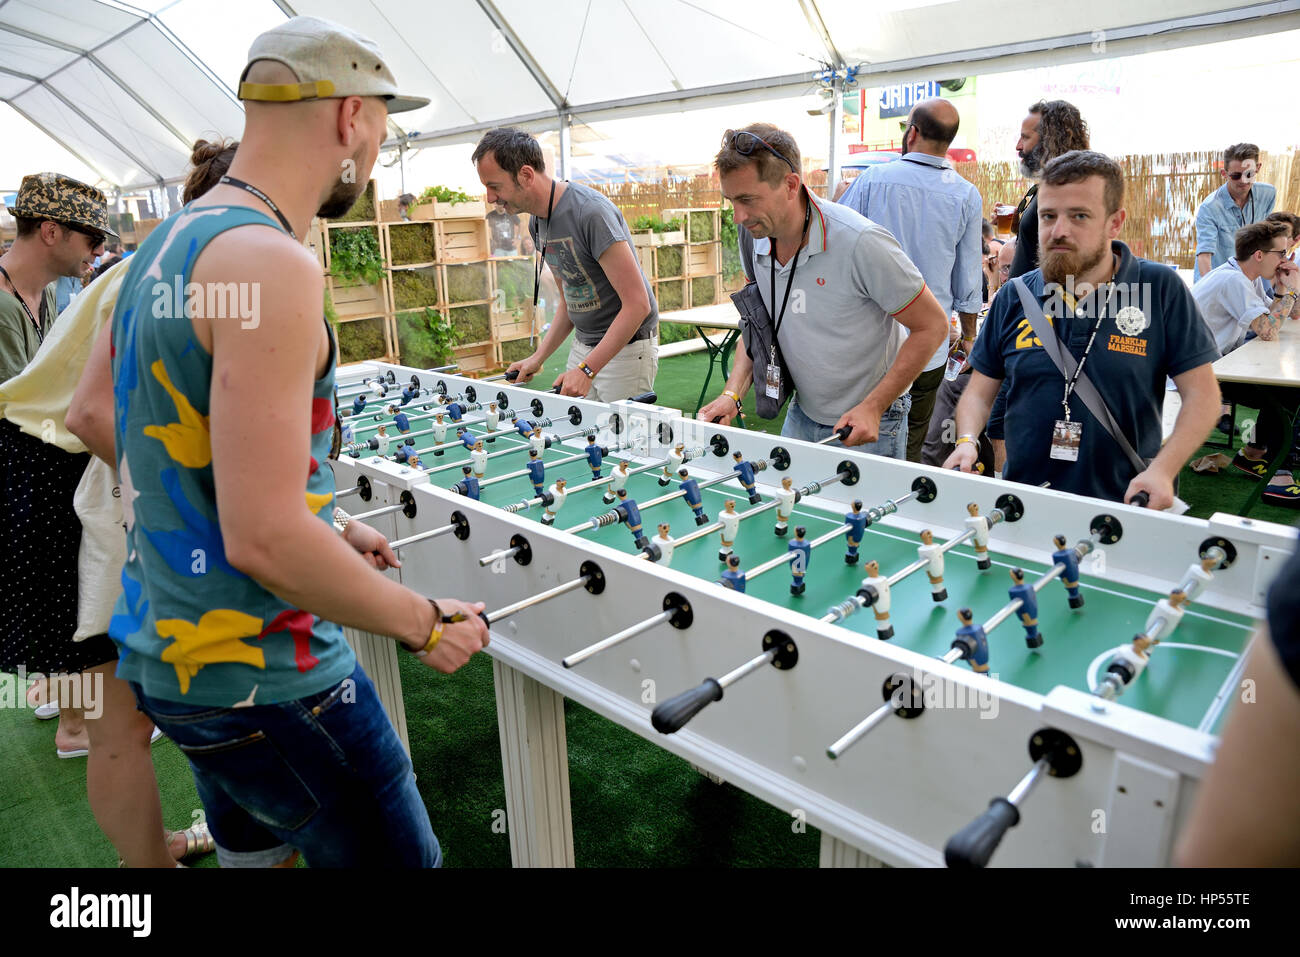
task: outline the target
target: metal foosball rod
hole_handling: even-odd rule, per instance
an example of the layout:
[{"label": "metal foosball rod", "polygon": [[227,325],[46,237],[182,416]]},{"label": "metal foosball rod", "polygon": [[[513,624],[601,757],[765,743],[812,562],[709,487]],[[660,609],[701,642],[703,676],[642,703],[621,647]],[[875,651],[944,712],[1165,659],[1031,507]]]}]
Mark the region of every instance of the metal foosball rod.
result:
[{"label": "metal foosball rod", "polygon": [[529,597],[490,612],[482,612],[479,616],[490,626],[521,611],[581,588],[593,595],[599,595],[604,591],[606,580],[600,567],[594,562],[587,560],[580,567],[578,577],[545,590]]},{"label": "metal foosball rod", "polygon": [[[501,506],[503,511],[514,513],[524,511],[535,505],[547,503],[545,497],[535,495],[535,497],[519,502]],[[593,488],[600,485],[609,483],[609,477],[602,477],[573,486],[568,489],[569,494]],[[638,466],[627,471],[629,476],[662,467],[665,463],[661,461]]]},{"label": "metal foosball rod", "polygon": [[[573,432],[560,435],[553,435],[545,436],[544,449],[549,449],[552,445],[583,434],[586,430],[580,429]],[[510,454],[526,453],[531,448],[526,443],[487,454],[487,459],[494,459]],[[432,474],[451,469],[458,468],[464,462],[455,462],[421,470],[428,474]],[[484,434],[494,436],[515,430],[511,429]],[[506,475],[485,481],[484,485],[504,479]],[[515,473],[511,473],[510,477],[516,477],[527,473],[527,469]],[[547,465],[561,464],[560,459]],[[458,441],[451,445],[464,444]],[[574,461],[572,457],[563,461]],[[585,458],[585,455],[579,455],[578,458]]]},{"label": "metal foosball rod", "polygon": [[396,552],[410,545],[425,541],[429,541],[447,534],[454,534],[463,540],[468,537],[469,529],[468,521],[460,511],[453,511],[450,524],[404,538],[392,541],[388,544]]},{"label": "metal foosball rod", "polygon": [[[347,386],[340,387],[338,394],[340,400],[346,398],[350,399],[359,394],[367,394],[381,396],[385,395],[397,382],[395,373],[391,370],[376,376],[364,377],[359,385],[354,383]],[[419,381],[417,377],[413,375],[410,380],[418,386]]]},{"label": "metal foosball rod", "polygon": [[[397,504],[381,507],[367,512],[346,515],[349,521],[362,521],[401,511],[405,513],[408,518],[415,518],[417,506],[413,494],[408,490],[402,490]],[[341,508],[335,511],[342,512]]]},{"label": "metal foosball rod", "polygon": [[[475,432],[468,427],[475,425],[482,425],[487,419],[481,418],[463,420],[453,423],[446,423],[448,428],[459,428],[463,427],[473,435],[483,439],[502,437],[514,432],[518,432],[522,438],[527,436],[518,428],[517,423],[509,428],[502,428],[489,432]],[[438,453],[446,449],[464,444],[458,439],[448,442],[443,442],[433,446],[416,450],[417,454],[424,454],[430,452]],[[556,424],[551,417],[526,420],[530,425],[539,428],[549,428]],[[408,433],[402,436],[403,439],[430,434],[435,429],[427,429],[422,431]],[[518,448],[527,448],[526,445]]]},{"label": "metal foosball rod", "polygon": [[693,623],[693,611],[688,600],[677,592],[670,592],[663,600],[663,611],[626,628],[619,632],[565,657],[561,662],[565,668],[571,668],[601,652],[607,650],[663,624],[668,623],[678,630],[684,630]]},{"label": "metal foosball rod", "polygon": [[[623,517],[617,507],[608,512],[595,516],[580,524],[562,530],[569,534],[575,534],[581,531],[591,530],[623,522]],[[687,492],[683,489],[677,491],[663,494],[638,505],[642,511],[685,496]],[[736,478],[736,472],[726,472],[705,481],[697,483],[698,489],[702,490]],[[768,466],[765,459],[752,463],[756,472],[765,470]]]},{"label": "metal foosball rod", "polygon": [[784,632],[774,629],[765,634],[762,640],[762,653],[717,679],[707,678],[699,685],[657,705],[651,715],[652,726],[658,731],[665,734],[675,733],[712,702],[722,699],[725,689],[738,681],[768,665],[780,670],[789,670],[798,663],[798,651],[795,642]]}]

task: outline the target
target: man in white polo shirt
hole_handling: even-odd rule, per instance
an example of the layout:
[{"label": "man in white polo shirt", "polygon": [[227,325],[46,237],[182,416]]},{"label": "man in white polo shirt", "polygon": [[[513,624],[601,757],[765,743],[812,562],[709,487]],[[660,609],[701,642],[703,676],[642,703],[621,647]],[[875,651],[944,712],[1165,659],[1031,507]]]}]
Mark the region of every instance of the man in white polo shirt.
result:
[{"label": "man in white polo shirt", "polygon": [[[906,458],[908,388],[947,337],[947,318],[917,269],[887,230],[846,207],[816,199],[801,181],[799,149],[792,136],[769,124],[753,124],[740,131],[728,131],[715,161],[723,195],[732,202],[740,237],[742,267],[757,287],[773,320],[785,367],[782,371],[794,389],[781,434],[814,442],[847,425],[852,430],[843,443],[889,457]],[[723,394],[698,412],[701,419],[730,422],[752,380],[753,361],[739,349]]]},{"label": "man in white polo shirt", "polygon": [[[1288,225],[1277,222],[1261,221],[1239,228],[1234,235],[1235,257],[1214,268],[1192,287],[1193,295],[1220,351],[1224,355],[1242,345],[1248,331],[1265,341],[1276,339],[1279,325],[1296,308],[1297,266],[1286,259],[1290,243]],[[1257,479],[1267,473],[1270,456],[1286,438],[1286,423],[1257,387],[1241,383],[1221,383],[1223,399],[1260,409],[1254,442],[1244,444],[1232,462],[1234,468]],[[1266,291],[1265,280],[1272,282],[1275,296]]]}]

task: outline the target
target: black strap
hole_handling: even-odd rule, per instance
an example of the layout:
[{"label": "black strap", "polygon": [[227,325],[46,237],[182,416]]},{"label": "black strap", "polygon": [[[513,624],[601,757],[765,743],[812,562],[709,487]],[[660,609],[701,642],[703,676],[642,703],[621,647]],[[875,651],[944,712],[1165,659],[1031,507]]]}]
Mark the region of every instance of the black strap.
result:
[{"label": "black strap", "polygon": [[[20,304],[33,325],[38,337],[38,344],[43,343],[43,330],[40,323],[20,293],[16,284],[4,267],[0,264],[0,273],[13,289],[13,294]],[[43,297],[39,307],[44,314],[45,308],[45,302]]]},{"label": "black strap", "polygon": [[[806,197],[805,215],[800,242],[794,252],[784,297],[778,314],[775,319],[773,327],[773,346],[775,347],[777,336],[786,310],[797,269],[798,256],[808,233],[811,215],[812,201],[810,197]],[[772,260],[770,278],[770,301],[775,307],[775,276],[778,264],[777,257],[777,244],[775,234],[770,241]]]},{"label": "black strap", "polygon": [[287,219],[279,208],[268,195],[254,185],[224,174],[219,181],[219,185],[231,185],[244,190],[262,201],[276,216],[286,231],[292,236],[294,240],[299,241],[296,233]]},{"label": "black strap", "polygon": [[[535,280],[533,304],[536,309],[539,300],[540,278],[545,262],[545,255],[548,242],[550,229],[549,222],[552,214],[555,195],[555,188],[556,182],[553,178],[551,186],[546,216],[547,230],[547,238],[541,243],[539,258],[535,272]],[[540,238],[540,221],[538,227],[538,234]]]}]

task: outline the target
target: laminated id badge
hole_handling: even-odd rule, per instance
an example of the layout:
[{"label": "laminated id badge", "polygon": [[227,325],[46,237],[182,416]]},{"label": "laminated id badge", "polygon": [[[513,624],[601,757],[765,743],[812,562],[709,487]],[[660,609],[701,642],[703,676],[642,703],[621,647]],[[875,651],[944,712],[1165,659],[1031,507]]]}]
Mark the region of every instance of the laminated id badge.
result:
[{"label": "laminated id badge", "polygon": [[1078,461],[1082,432],[1082,422],[1067,420],[1055,420],[1050,452],[1050,458],[1054,460],[1073,461]]},{"label": "laminated id badge", "polygon": [[773,347],[766,369],[766,379],[765,390],[767,398],[776,399],[780,398],[781,376],[781,370],[775,359],[775,350]]}]

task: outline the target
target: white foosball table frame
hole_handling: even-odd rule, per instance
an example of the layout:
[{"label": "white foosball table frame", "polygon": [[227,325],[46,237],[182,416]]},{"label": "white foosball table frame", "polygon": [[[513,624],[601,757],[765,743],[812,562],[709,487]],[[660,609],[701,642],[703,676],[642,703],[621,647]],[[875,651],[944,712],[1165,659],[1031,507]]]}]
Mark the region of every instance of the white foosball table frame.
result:
[{"label": "white foosball table frame", "polygon": [[[494,624],[491,645],[512,861],[517,866],[574,866],[563,698],[569,698],[822,831],[821,866],[942,866],[944,842],[1025,775],[1032,763],[1026,743],[1042,728],[1057,728],[1078,742],[1083,764],[1069,779],[1043,778],[991,861],[1000,866],[1160,866],[1169,863],[1174,839],[1218,744],[1213,735],[1060,685],[1044,696],[910,650],[903,643],[881,642],[459,495],[447,488],[460,476],[451,469],[435,477],[365,453],[333,462],[339,492],[364,483],[370,500],[347,496],[339,504],[353,513],[393,504],[408,490],[416,505],[415,518],[396,511],[370,523],[394,540],[447,525],[458,512],[470,525],[467,539],[445,535],[402,551],[403,568],[388,573],[422,594],[484,600],[489,611],[577,578],[584,562],[595,562],[604,580],[601,595],[579,588]],[[967,500],[986,504],[1011,491],[1024,503],[1024,519],[994,525],[989,547],[1000,554],[1051,565],[1043,543],[1058,529],[1076,539],[1100,511],[1119,516],[1125,533],[1087,577],[1166,593],[1208,537],[1226,537],[1237,550],[1232,566],[1218,571],[1196,605],[1259,617],[1270,578],[1295,545],[1291,529],[1223,514],[1202,521],[701,422],[672,409],[624,402],[609,405],[375,361],[340,372],[340,390],[391,370],[400,384],[416,374],[427,387],[441,378],[452,393],[473,386],[484,401],[500,392],[524,417],[535,399],[563,432],[574,407],[604,446],[638,435],[648,444],[638,463],[661,459],[674,442],[707,447],[715,434],[727,439],[728,457],[695,459],[698,478],[731,470],[730,450],[765,459],[778,444],[792,453],[788,471],[759,473],[759,488],[768,492],[787,474],[797,487],[832,476],[847,458],[860,470],[857,485],[831,484],[804,504],[843,510],[856,497],[869,506],[905,495],[918,475],[930,478],[939,492],[933,503],[910,499],[879,524],[914,533],[929,527],[943,540],[962,532]],[[763,669],[743,679],[674,735],[659,734],[650,725],[653,704],[760,655],[763,638],[775,629],[798,648],[795,667]],[[986,707],[929,708],[912,721],[890,716],[837,761],[827,758],[825,747],[883,703],[883,681],[899,671],[915,676],[938,701],[997,702],[994,720]],[[395,641],[351,630],[347,634],[405,743],[406,729]],[[688,600],[694,619],[685,630],[664,624],[566,670],[560,658],[661,612],[670,591]],[[530,564],[482,569],[476,559],[506,546],[515,534],[525,535],[533,552]],[[558,524],[586,519],[569,505]]]}]

